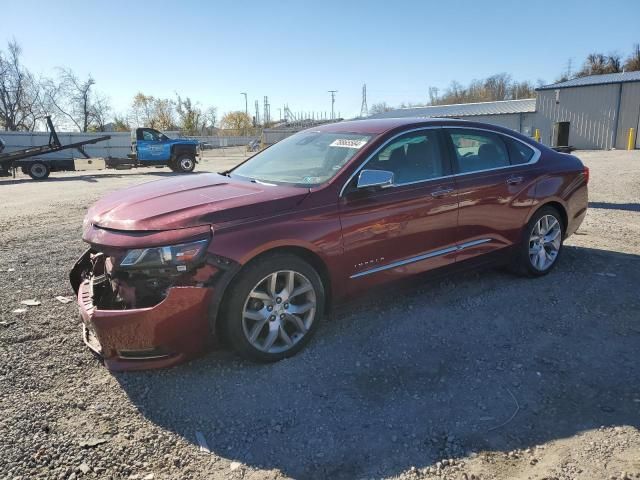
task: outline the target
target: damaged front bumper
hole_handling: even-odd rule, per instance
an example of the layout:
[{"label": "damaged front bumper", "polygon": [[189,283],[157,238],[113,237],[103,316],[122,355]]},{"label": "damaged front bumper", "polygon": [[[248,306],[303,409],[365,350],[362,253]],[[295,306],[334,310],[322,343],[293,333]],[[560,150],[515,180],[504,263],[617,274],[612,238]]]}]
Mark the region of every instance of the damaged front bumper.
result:
[{"label": "damaged front bumper", "polygon": [[[133,307],[104,300],[104,294],[99,292],[105,289],[104,270],[105,258],[97,258],[94,252],[88,249],[78,261],[70,273],[72,286],[76,292],[83,328],[84,340],[88,347],[101,357],[110,370],[118,371],[168,367],[192,358],[206,350],[211,338],[208,316],[210,303],[215,289],[199,281],[194,285],[173,285],[165,289],[161,298],[156,304]],[[204,266],[208,274],[214,272],[215,268]]]}]

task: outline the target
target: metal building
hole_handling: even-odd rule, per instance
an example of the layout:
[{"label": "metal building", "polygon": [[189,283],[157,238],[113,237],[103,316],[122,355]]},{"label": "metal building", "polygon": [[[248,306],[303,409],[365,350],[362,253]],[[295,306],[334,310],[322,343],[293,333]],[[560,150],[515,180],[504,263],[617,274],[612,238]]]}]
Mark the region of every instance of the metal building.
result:
[{"label": "metal building", "polygon": [[534,125],[540,129],[541,139],[544,144],[555,146],[564,142],[558,139],[559,132],[564,130],[568,135],[568,144],[579,149],[626,149],[631,142],[631,148],[640,148],[640,139],[637,134],[640,120],[640,71],[582,77],[537,88],[536,120]]},{"label": "metal building", "polygon": [[528,99],[488,102],[432,106],[397,109],[373,115],[369,118],[390,118],[407,117],[430,118],[454,118],[472,120],[506,127],[528,135],[532,136],[535,122],[536,99]]}]

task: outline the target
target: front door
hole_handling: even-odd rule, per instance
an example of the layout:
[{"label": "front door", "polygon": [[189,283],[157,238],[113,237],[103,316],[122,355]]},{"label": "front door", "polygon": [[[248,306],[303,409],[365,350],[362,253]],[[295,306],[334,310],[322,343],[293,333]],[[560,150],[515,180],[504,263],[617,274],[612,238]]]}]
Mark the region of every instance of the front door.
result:
[{"label": "front door", "polygon": [[486,130],[467,128],[444,128],[443,131],[453,153],[459,204],[458,225],[459,250],[457,260],[463,260],[506,247],[519,241],[523,226],[533,203],[535,184],[539,170],[535,164],[540,153],[513,137]]},{"label": "front door", "polygon": [[451,176],[451,166],[446,155],[440,127],[412,131],[392,138],[371,157],[367,160],[360,170],[384,170],[394,173],[393,186],[374,190],[357,188],[357,174],[347,187],[340,200],[340,214],[345,255],[345,273],[350,291],[359,290],[384,281],[446,265],[455,261],[457,216],[458,205],[455,182]]},{"label": "front door", "polygon": [[145,128],[139,130],[136,148],[138,159],[145,161],[164,161],[168,160],[170,153],[169,139],[164,135],[156,130]]}]

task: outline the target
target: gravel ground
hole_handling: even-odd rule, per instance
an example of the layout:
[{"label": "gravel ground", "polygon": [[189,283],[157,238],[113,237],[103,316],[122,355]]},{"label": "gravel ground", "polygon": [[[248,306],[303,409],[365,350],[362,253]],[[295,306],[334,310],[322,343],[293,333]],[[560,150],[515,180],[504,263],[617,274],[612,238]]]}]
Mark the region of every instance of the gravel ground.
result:
[{"label": "gravel ground", "polygon": [[[84,247],[80,239],[82,217],[87,207],[108,191],[170,175],[166,170],[54,173],[47,182],[37,183],[22,177],[0,180],[0,433],[0,478],[109,479],[292,478],[568,479],[640,478],[640,293],[640,152],[577,152],[591,169],[591,208],[580,233],[570,238],[557,270],[542,279],[528,280],[493,270],[462,273],[439,280],[419,280],[340,307],[326,321],[309,347],[296,357],[270,366],[245,363],[226,351],[211,353],[190,363],[165,371],[111,374],[88,352],[81,340],[76,306],[54,298],[72,295],[66,273]],[[242,158],[237,150],[234,157],[212,152],[198,170],[217,170]],[[38,307],[21,305],[27,298],[42,302]]]}]

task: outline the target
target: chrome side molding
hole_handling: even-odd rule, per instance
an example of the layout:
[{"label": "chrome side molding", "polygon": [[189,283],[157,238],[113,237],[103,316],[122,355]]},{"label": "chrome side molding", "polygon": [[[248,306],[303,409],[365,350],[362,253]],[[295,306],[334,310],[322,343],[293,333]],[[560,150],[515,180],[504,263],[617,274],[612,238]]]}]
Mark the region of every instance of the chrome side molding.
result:
[{"label": "chrome side molding", "polygon": [[486,238],[464,243],[456,246],[434,251],[424,254],[395,262],[360,272],[350,276],[350,279],[353,279],[406,265],[439,256],[443,255],[486,243],[491,241],[491,238]]}]

